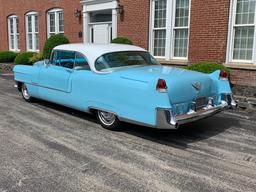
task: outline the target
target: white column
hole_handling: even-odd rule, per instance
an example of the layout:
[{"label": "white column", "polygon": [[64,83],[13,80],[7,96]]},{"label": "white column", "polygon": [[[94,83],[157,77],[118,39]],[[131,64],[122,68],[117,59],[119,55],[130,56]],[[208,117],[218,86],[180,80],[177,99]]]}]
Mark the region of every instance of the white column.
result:
[{"label": "white column", "polygon": [[117,18],[118,18],[117,14],[117,10],[116,9],[112,9],[112,35],[113,39],[117,37]]},{"label": "white column", "polygon": [[83,42],[85,43],[89,43],[90,41],[90,32],[89,28],[90,16],[88,12],[86,10],[84,5],[83,8]]}]

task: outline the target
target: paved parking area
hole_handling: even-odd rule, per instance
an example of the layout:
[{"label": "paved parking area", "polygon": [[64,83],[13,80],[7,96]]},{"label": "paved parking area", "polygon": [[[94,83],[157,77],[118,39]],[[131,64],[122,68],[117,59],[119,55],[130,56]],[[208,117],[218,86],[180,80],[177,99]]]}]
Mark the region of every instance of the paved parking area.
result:
[{"label": "paved parking area", "polygon": [[128,124],[124,125],[122,132],[111,132],[100,127],[93,116],[77,111],[42,101],[37,101],[31,104],[23,101],[20,95],[13,87],[13,83],[8,76],[0,76],[0,192],[21,191],[57,191],[61,192],[68,191],[118,191],[122,192],[149,191],[242,191],[256,191],[256,121],[233,112],[222,113],[212,118],[181,127],[178,131],[161,131]]}]

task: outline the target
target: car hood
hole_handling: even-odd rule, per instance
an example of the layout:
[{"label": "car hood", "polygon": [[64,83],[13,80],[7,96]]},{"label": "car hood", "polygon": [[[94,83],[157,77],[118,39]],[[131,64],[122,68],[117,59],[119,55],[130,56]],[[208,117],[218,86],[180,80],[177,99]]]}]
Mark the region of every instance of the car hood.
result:
[{"label": "car hood", "polygon": [[[157,83],[158,79],[164,79],[167,83],[169,96],[172,103],[188,102],[195,99],[199,97],[209,97],[214,95],[215,86],[212,79],[211,79],[210,75],[205,74],[180,68],[164,66],[158,65],[160,66],[154,66],[136,67],[124,70],[119,72],[120,77],[126,79],[143,82],[147,83],[151,83],[155,87]],[[199,83],[202,89],[198,90],[193,85]]]}]

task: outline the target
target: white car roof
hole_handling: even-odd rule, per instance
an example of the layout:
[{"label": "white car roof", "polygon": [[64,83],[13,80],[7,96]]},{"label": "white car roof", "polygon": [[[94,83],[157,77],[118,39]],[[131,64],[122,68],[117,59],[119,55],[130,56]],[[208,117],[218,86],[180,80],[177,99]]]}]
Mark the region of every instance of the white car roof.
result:
[{"label": "white car roof", "polygon": [[146,51],[145,49],[135,46],[131,45],[117,44],[83,44],[79,43],[81,44],[66,44],[55,47],[54,50],[59,50],[74,51],[79,52],[86,56],[86,57],[88,60],[90,66],[93,71],[96,71],[94,64],[97,58],[107,53],[123,51]]}]

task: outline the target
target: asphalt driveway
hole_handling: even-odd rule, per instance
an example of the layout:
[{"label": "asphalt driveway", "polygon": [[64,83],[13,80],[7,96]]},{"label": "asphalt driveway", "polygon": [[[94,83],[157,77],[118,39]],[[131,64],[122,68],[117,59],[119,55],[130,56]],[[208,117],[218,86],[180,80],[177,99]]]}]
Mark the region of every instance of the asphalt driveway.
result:
[{"label": "asphalt driveway", "polygon": [[37,101],[31,104],[23,101],[20,95],[13,87],[13,83],[9,77],[0,75],[0,192],[18,191],[50,191],[57,191],[61,192],[68,191],[119,191],[123,192],[148,191],[242,191],[256,191],[256,121],[244,118],[240,115],[229,113],[222,113],[212,118],[184,126],[178,131],[162,131],[126,124],[121,132],[113,132],[103,129],[95,122],[95,118],[90,115],[43,101]]}]

